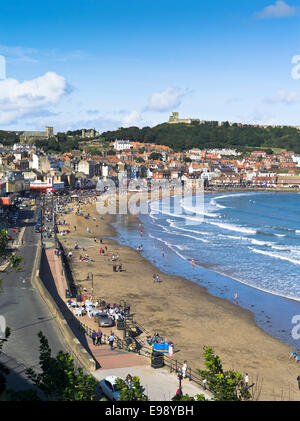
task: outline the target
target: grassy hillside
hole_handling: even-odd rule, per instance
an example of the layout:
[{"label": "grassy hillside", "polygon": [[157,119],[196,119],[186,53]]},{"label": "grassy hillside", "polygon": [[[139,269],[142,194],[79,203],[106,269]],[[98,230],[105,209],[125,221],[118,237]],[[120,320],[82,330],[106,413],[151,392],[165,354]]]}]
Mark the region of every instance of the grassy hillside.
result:
[{"label": "grassy hillside", "polygon": [[292,127],[276,128],[270,127],[265,129],[252,126],[247,126],[239,127],[236,125],[232,126],[226,125],[219,127],[217,122],[208,122],[205,124],[194,124],[190,125],[182,124],[170,125],[166,123],[151,128],[147,127],[140,129],[138,127],[122,128],[115,131],[110,131],[100,134],[108,142],[116,139],[128,139],[132,141],[139,141],[147,143],[154,143],[169,146],[177,152],[193,148],[210,148],[233,147],[243,152],[259,148],[268,148],[284,150],[293,150],[300,154],[300,131]]}]

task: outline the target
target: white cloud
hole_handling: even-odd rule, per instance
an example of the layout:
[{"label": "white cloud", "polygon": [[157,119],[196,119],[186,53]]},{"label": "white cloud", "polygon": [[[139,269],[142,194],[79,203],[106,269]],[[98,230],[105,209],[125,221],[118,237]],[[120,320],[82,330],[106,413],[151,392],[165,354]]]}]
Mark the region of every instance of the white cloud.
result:
[{"label": "white cloud", "polygon": [[143,121],[139,113],[135,110],[134,110],[122,118],[122,127],[126,127],[139,126],[141,125]]},{"label": "white cloud", "polygon": [[288,4],[281,0],[277,0],[274,5],[270,5],[266,7],[260,12],[256,13],[256,17],[260,19],[277,18],[281,18],[293,16],[296,14],[296,7],[289,6]]},{"label": "white cloud", "polygon": [[163,111],[167,111],[179,106],[184,95],[181,91],[175,88],[168,88],[163,91],[152,94],[147,105],[146,110],[157,111],[161,112]]},{"label": "white cloud", "polygon": [[62,96],[67,92],[67,83],[64,77],[59,75],[54,72],[48,72],[44,75],[36,78],[32,80],[21,82],[15,79],[5,79],[0,81],[0,124],[8,124],[26,115],[34,112],[38,112],[45,107],[57,104]]},{"label": "white cloud", "polygon": [[37,55],[39,51],[33,48],[28,48],[20,46],[8,46],[0,45],[0,54],[3,54],[9,61],[33,63],[37,62],[37,59],[33,57],[33,55]]},{"label": "white cloud", "polygon": [[282,89],[277,92],[277,96],[275,97],[270,97],[265,99],[264,102],[271,104],[278,104],[278,103],[290,105],[295,104],[300,102],[300,96],[295,91],[289,92],[285,91],[287,90]]}]

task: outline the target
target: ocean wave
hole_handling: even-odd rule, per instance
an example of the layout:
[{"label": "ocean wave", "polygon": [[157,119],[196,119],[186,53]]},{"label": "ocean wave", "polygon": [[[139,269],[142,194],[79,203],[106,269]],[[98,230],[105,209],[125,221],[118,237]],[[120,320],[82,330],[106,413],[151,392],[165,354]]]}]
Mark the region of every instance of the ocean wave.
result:
[{"label": "ocean wave", "polygon": [[217,226],[220,228],[231,231],[239,232],[247,234],[256,234],[256,229],[248,228],[239,226],[232,224],[221,223],[209,221],[205,221],[209,224]]},{"label": "ocean wave", "polygon": [[300,265],[300,261],[298,260],[293,259],[289,257],[284,256],[279,254],[270,252],[257,249],[251,247],[247,247],[251,250],[256,253],[257,253],[269,256],[270,257],[282,260],[285,260],[297,265]]},{"label": "ocean wave", "polygon": [[252,239],[250,240],[252,244],[257,245],[268,246],[272,247],[273,243],[269,242],[262,241],[254,239]]},{"label": "ocean wave", "polygon": [[256,234],[257,233],[259,235],[270,236],[275,237],[273,236],[278,237],[286,237],[286,235],[281,234],[277,234],[263,231],[261,230],[257,230]]},{"label": "ocean wave", "polygon": [[230,207],[222,205],[216,202],[218,201],[218,200],[231,197],[246,196],[255,194],[256,193],[248,192],[246,193],[236,193],[219,196],[216,197],[211,199],[209,203],[210,205],[215,206],[220,209],[223,209],[228,208]]},{"label": "ocean wave", "polygon": [[249,238],[241,236],[226,235],[222,234],[218,234],[218,237],[223,238],[227,238],[237,240],[245,240],[249,241]]},{"label": "ocean wave", "polygon": [[197,230],[187,229],[179,226],[174,223],[176,222],[169,219],[165,220],[169,223],[170,227],[174,228],[178,230],[187,232],[192,233],[194,233],[202,235],[211,235],[211,233],[198,231]]},{"label": "ocean wave", "polygon": [[199,224],[203,222],[204,222],[204,217],[200,218],[189,216],[181,213],[181,212],[177,214],[178,213],[173,213],[163,209],[153,209],[153,212],[160,213],[164,215],[170,216],[176,218],[182,218],[186,220],[191,221],[195,224]]},{"label": "ocean wave", "polygon": [[[293,233],[297,232],[297,230],[289,228],[283,227],[269,226],[265,226],[265,228],[268,228],[273,229],[278,231],[289,232]],[[299,232],[300,234],[300,231]]]},{"label": "ocean wave", "polygon": [[173,248],[178,247],[178,245],[173,244],[169,243],[163,239],[159,237],[156,237],[150,234],[149,233],[149,237],[150,237],[163,243],[176,254],[181,258],[186,261],[189,261],[190,259],[177,251]]},{"label": "ocean wave", "polygon": [[196,210],[194,207],[190,207],[190,206],[184,204],[184,202],[182,202],[181,206],[185,211],[193,213],[200,215],[214,218],[215,217],[219,217],[219,215],[215,213],[210,213],[205,211],[205,209],[203,209],[203,211]]}]

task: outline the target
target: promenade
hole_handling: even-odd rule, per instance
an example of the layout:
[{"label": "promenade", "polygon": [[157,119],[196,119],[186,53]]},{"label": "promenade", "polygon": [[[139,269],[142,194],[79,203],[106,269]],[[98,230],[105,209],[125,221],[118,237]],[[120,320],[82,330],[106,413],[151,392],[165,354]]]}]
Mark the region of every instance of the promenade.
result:
[{"label": "promenade", "polygon": [[[132,352],[125,351],[116,347],[113,350],[106,344],[95,346],[89,336],[85,335],[83,346],[96,362],[96,370],[90,373],[99,381],[105,377],[111,375],[119,376],[124,379],[128,374],[139,377],[142,384],[145,388],[146,393],[151,401],[170,400],[175,394],[178,388],[178,379],[176,373],[170,373],[168,368],[165,367],[157,369],[151,367],[149,357],[145,357]],[[76,317],[77,320],[91,329],[98,329],[93,319],[87,316],[74,316],[71,309],[67,308],[65,293],[67,285],[60,256],[55,255],[53,246],[50,241],[46,245],[45,254],[47,261],[42,264],[46,265],[47,273],[47,280],[48,284],[52,279],[52,284],[60,298],[65,304],[65,310],[70,314],[66,316],[70,324],[71,319]],[[203,390],[195,384],[184,378],[182,385],[183,393],[193,396],[204,393],[207,398],[211,398],[211,395]],[[107,336],[113,328],[101,328],[102,332]],[[115,336],[121,338],[115,327],[113,329]]]}]

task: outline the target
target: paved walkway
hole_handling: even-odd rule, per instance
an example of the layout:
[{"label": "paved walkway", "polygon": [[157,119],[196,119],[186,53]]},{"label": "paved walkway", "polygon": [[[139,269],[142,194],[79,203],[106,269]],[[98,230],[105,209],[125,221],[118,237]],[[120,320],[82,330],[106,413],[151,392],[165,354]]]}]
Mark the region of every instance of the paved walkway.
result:
[{"label": "paved walkway", "polygon": [[[178,381],[176,373],[172,373],[166,368],[155,369],[151,367],[149,359],[134,353],[121,350],[117,348],[111,350],[109,346],[105,344],[96,346],[93,345],[91,338],[87,338],[87,345],[100,368],[92,373],[96,379],[100,380],[109,375],[115,375],[125,379],[126,375],[138,376],[146,390],[145,392],[151,401],[168,401],[174,396],[178,388]],[[51,273],[55,283],[56,289],[62,300],[66,302],[65,293],[67,286],[60,258],[54,254],[54,248],[46,249],[46,255]],[[202,394],[204,393],[203,389],[186,379],[182,381],[183,392],[191,395]],[[81,321],[92,329],[98,329],[93,319],[86,316],[80,318]],[[112,328],[107,329],[101,328],[102,332],[108,335]],[[207,398],[212,397],[207,393],[205,393]]]},{"label": "paved walkway", "polygon": [[130,352],[125,351],[115,348],[111,351],[109,345],[102,345],[94,346],[91,339],[88,342],[91,351],[94,357],[98,362],[100,366],[100,371],[105,370],[124,368],[149,365],[148,359],[137,354]]},{"label": "paved walkway", "polygon": [[[145,390],[146,395],[148,396],[150,401],[170,401],[175,394],[179,386],[177,376],[169,372],[167,368],[153,369],[149,364],[145,366],[140,366],[112,369],[114,368],[99,370],[92,373],[96,379],[100,380],[107,376],[114,375],[125,379],[128,373],[132,376],[138,376]],[[205,392],[187,379],[183,379],[182,384],[182,390],[184,394],[189,394],[190,396],[194,396],[198,394],[204,394],[208,400],[212,396]]]},{"label": "paved walkway", "polygon": [[54,249],[50,248],[45,250],[46,255],[48,262],[58,293],[63,300],[65,299],[65,295],[67,287],[67,283],[65,279],[63,270],[61,260],[59,257],[54,254]]}]

